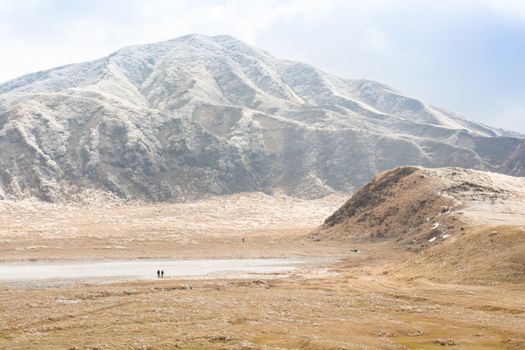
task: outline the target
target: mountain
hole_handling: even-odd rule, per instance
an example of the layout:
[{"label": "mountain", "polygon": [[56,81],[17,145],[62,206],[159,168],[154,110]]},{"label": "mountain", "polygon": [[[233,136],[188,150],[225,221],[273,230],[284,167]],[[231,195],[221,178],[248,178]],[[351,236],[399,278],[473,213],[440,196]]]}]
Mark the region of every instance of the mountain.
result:
[{"label": "mountain", "polygon": [[406,96],[390,87],[373,81],[343,79],[323,72],[306,64],[274,58],[268,53],[228,36],[189,35],[165,42],[123,48],[108,56],[94,61],[69,65],[16,78],[0,85],[0,198],[21,198],[34,196],[47,201],[65,200],[88,193],[109,193],[122,198],[157,201],[193,199],[209,195],[251,191],[278,192],[306,198],[317,197],[336,191],[350,193],[378,172],[399,165],[421,165],[429,167],[458,166],[521,175],[525,175],[525,140],[517,135],[467,120],[458,115]]},{"label": "mountain", "polygon": [[394,269],[397,277],[421,277],[451,281],[468,279],[472,282],[491,280],[525,282],[525,231],[525,178],[459,168],[426,169],[419,167],[400,167],[380,173],[359,190],[340,208],[325,220],[324,224],[310,235],[316,240],[346,240],[358,243],[381,243],[393,248],[403,248],[417,254]]}]

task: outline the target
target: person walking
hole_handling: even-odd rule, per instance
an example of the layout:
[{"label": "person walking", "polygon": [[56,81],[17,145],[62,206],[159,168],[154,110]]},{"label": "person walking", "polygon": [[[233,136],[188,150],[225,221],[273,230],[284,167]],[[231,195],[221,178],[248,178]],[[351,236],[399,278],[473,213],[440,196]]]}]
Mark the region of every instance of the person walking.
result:
[{"label": "person walking", "polygon": [[161,274],[160,270],[157,270],[157,277],[160,278],[160,274]]},{"label": "person walking", "polygon": [[164,272],[162,269],[161,274],[161,278],[164,278]]}]

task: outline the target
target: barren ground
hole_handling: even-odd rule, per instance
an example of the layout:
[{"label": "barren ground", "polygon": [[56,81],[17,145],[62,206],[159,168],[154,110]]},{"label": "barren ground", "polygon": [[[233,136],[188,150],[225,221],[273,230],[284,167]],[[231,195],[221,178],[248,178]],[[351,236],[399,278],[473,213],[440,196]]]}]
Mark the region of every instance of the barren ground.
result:
[{"label": "barren ground", "polygon": [[195,258],[227,258],[238,257],[249,258],[320,254],[325,255],[334,253],[305,240],[298,245],[288,243],[319,224],[346,199],[341,196],[332,196],[316,201],[301,200],[283,196],[274,197],[255,192],[254,194],[226,196],[190,203],[166,204],[128,204],[110,203],[106,206],[77,206],[41,203],[32,201],[0,203],[0,261],[37,260],[141,259],[156,258],[176,259]]},{"label": "barren ground", "polygon": [[311,201],[251,194],[227,197],[188,204],[138,205],[114,205],[85,208],[34,203],[3,203],[0,209],[0,259],[4,262],[35,260],[75,260],[147,258],[156,259],[281,257],[337,257],[340,261],[322,266],[308,266],[283,278],[268,275],[251,279],[174,279],[104,283],[72,282],[56,287],[18,286],[0,282],[0,349],[174,349],[432,349],[525,349],[525,285],[518,283],[466,284],[406,277],[394,272],[400,262],[407,263],[416,255],[389,243],[343,243],[335,241],[312,241],[304,237],[347,199],[334,197]]}]

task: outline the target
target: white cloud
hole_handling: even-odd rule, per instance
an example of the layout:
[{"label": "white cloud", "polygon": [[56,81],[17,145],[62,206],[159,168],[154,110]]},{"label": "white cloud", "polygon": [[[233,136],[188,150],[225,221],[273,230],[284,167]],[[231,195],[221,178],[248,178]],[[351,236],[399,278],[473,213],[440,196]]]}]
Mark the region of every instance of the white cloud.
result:
[{"label": "white cloud", "polygon": [[392,49],[392,44],[386,34],[383,30],[377,27],[371,27],[364,30],[366,46],[372,49],[381,50],[385,50]]},{"label": "white cloud", "polygon": [[[417,97],[425,97],[432,103],[447,105],[454,95],[460,96],[475,117],[478,112],[479,97],[468,102],[469,80],[462,68],[454,35],[443,37],[443,33],[461,33],[465,28],[463,18],[471,21],[476,13],[501,15],[525,19],[525,0],[371,0],[367,1],[333,0],[54,0],[0,0],[0,82],[24,74],[65,64],[93,59],[104,56],[124,46],[165,40],[191,33],[199,33],[211,35],[229,34],[268,50],[282,57],[309,62],[340,76],[370,78],[386,82]],[[495,61],[487,73],[495,76],[501,68]],[[519,114],[520,110],[512,107],[504,118]],[[445,75],[458,76],[455,87]],[[449,28],[449,18],[455,20],[456,27]],[[491,97],[487,94],[483,102],[488,104]],[[406,28],[416,28],[415,33],[407,32]],[[493,90],[494,95],[507,93]]]},{"label": "white cloud", "polygon": [[[45,13],[46,7],[50,2],[43,0],[28,0],[24,1],[2,0],[0,4],[0,44],[3,52],[9,52],[9,55],[0,55],[0,82],[27,73],[69,63],[93,59],[107,54],[123,46],[166,40],[190,33],[199,33],[212,35],[229,34],[253,44],[260,33],[279,20],[291,21],[297,18],[307,19],[321,16],[331,10],[340,0],[245,1],[239,0],[214,1],[164,0],[149,1],[141,0],[93,2],[94,9],[85,13],[75,13],[76,18],[70,18],[69,14],[53,13]],[[34,28],[19,28],[15,17],[21,17],[43,10],[41,17],[52,16],[54,21],[60,21],[53,27],[47,26],[43,17],[41,23],[33,23]],[[54,9],[60,9],[60,2],[54,1]],[[68,9],[74,8],[74,3],[68,3]],[[109,11],[116,15],[108,15]]]},{"label": "white cloud", "polygon": [[280,1],[251,1],[229,0],[219,4],[210,3],[199,6],[192,6],[187,2],[160,1],[160,7],[158,1],[153,2],[135,1],[135,10],[139,15],[139,25],[148,37],[154,36],[160,32],[200,32],[212,34],[227,33],[234,35],[252,43],[259,32],[270,26],[278,19],[290,20],[297,17],[304,17],[319,16],[329,10],[335,1],[305,0],[295,0],[286,2]]},{"label": "white cloud", "polygon": [[518,17],[525,20],[525,1],[521,0],[487,0],[487,5],[492,9],[496,11],[509,16]]}]

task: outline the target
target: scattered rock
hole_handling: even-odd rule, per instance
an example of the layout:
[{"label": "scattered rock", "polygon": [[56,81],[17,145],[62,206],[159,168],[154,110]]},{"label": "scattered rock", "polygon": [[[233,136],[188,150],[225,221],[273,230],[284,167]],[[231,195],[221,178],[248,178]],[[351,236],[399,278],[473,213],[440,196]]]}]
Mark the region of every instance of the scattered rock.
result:
[{"label": "scattered rock", "polygon": [[223,335],[215,335],[207,337],[208,341],[213,342],[226,342],[231,340],[231,338],[227,336]]},{"label": "scattered rock", "polygon": [[409,331],[407,334],[408,336],[413,337],[420,336],[424,334],[425,333],[421,330],[417,329],[415,330]]},{"label": "scattered rock", "polygon": [[452,339],[438,339],[434,342],[442,346],[455,346],[456,344],[454,340]]}]

